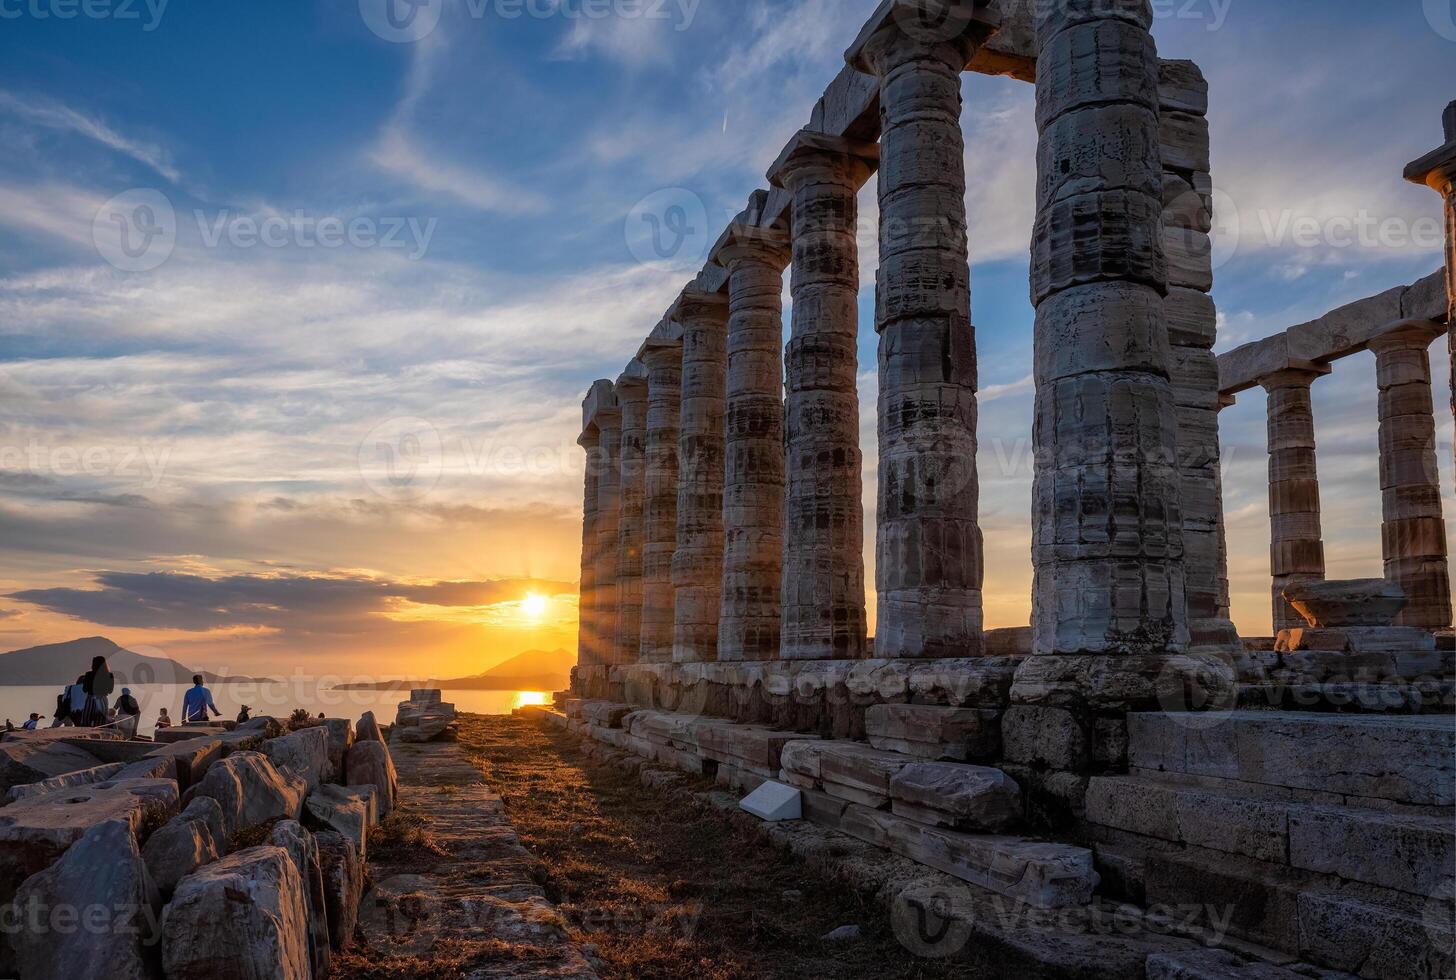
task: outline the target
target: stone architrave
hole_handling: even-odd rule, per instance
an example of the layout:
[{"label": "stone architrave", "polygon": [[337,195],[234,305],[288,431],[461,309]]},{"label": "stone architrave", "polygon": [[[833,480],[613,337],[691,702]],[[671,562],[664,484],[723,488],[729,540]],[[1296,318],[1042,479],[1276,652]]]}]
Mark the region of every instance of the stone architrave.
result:
[{"label": "stone architrave", "polygon": [[622,419],[620,450],[620,497],[616,601],[617,617],[615,645],[617,663],[631,664],[638,661],[641,642],[643,529],[645,480],[645,441],[647,418],[647,380],[645,366],[634,360],[616,384]]},{"label": "stone architrave", "polygon": [[681,326],[665,321],[651,334],[638,357],[647,369],[647,424],[645,440],[644,533],[639,659],[642,663],[671,663],[673,658],[674,628],[674,595],[672,561],[677,542],[678,474],[683,349]]},{"label": "stone architrave", "polygon": [[1275,632],[1304,626],[1304,619],[1283,597],[1284,588],[1300,582],[1324,580],[1325,571],[1311,386],[1315,379],[1331,373],[1328,365],[1292,365],[1261,380],[1267,392],[1272,595]]},{"label": "stone architrave", "polygon": [[594,587],[596,592],[595,618],[599,639],[598,663],[610,665],[622,661],[616,644],[618,615],[617,600],[621,482],[620,461],[621,457],[622,413],[613,385],[610,400],[598,404],[595,420],[599,432],[598,453],[599,464],[596,527],[597,533]]},{"label": "stone architrave", "polygon": [[674,616],[674,662],[705,662],[717,659],[719,617],[722,601],[724,433],[726,393],[728,299],[723,294],[706,292],[694,286],[684,291],[676,305],[674,318],[683,326],[683,344],[676,551],[673,556]]},{"label": "stone architrave", "polygon": [[[1443,117],[1445,145],[1412,163],[1405,170],[1405,179],[1414,183],[1426,184],[1443,196],[1445,219],[1445,247],[1448,302],[1448,324],[1456,324],[1456,101],[1446,107]],[[1448,332],[1448,346],[1451,356],[1451,409],[1456,415],[1456,329]]]},{"label": "stone architrave", "polygon": [[1000,23],[985,0],[958,0],[944,5],[944,21],[932,27],[920,14],[921,2],[883,3],[845,56],[852,67],[878,78],[881,126],[878,197],[880,210],[876,321],[879,338],[879,473],[876,562],[878,610],[875,654],[882,658],[934,658],[976,656],[982,651],[983,542],[978,519],[976,342],[971,317],[963,135],[961,129],[961,74],[974,51]]},{"label": "stone architrave", "polygon": [[782,576],[784,559],[785,465],[782,339],[782,278],[789,259],[786,237],[735,221],[715,256],[729,271],[729,307],[725,415],[722,595],[717,660],[728,662],[777,660],[780,646]]},{"label": "stone architrave", "polygon": [[1036,317],[1035,481],[1033,495],[1034,655],[1019,667],[1012,695],[1018,702],[1119,705],[1156,703],[1159,677],[1171,670],[1220,689],[1231,685],[1232,668],[1210,656],[1189,657],[1177,423],[1165,307],[1168,267],[1163,242],[1159,64],[1151,35],[1152,9],[1146,2],[1068,1],[1037,6],[1038,214],[1032,244],[1031,285]]},{"label": "stone architrave", "polygon": [[1379,397],[1380,474],[1383,505],[1382,535],[1385,578],[1401,587],[1409,602],[1394,622],[1399,626],[1439,630],[1451,627],[1452,615],[1446,525],[1443,517],[1434,414],[1429,349],[1431,343],[1446,332],[1446,328],[1425,320],[1402,324],[1371,341],[1369,346],[1376,356]]},{"label": "stone architrave", "polygon": [[787,487],[782,595],[783,615],[781,658],[787,660],[862,659],[868,650],[863,554],[864,527],[857,374],[859,264],[856,237],[858,189],[872,172],[878,148],[801,130],[768,173],[769,180],[792,193],[792,336],[786,352],[786,441]]}]

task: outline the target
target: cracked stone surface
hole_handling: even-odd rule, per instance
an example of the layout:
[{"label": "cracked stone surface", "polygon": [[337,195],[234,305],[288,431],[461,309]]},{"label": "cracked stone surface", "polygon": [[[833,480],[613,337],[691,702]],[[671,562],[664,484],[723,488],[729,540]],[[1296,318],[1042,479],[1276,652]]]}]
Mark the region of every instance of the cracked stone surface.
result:
[{"label": "cracked stone surface", "polygon": [[[1178,651],[1188,643],[1180,473],[1176,465],[1177,418],[1164,304],[1168,273],[1162,238],[1162,190],[1158,104],[1159,61],[1138,8],[1078,0],[1038,11],[1037,119],[1041,135],[1038,213],[1032,251],[1032,292],[1036,307],[1036,475],[1033,494],[1033,526],[1035,655],[1128,655]],[[1085,165],[1064,134],[1082,131],[1082,117],[1102,131],[1098,167]]]},{"label": "cracked stone surface", "polygon": [[596,420],[599,430],[598,456],[599,464],[596,528],[597,534],[594,585],[597,594],[594,606],[594,617],[599,635],[598,654],[601,663],[615,664],[623,662],[616,644],[618,614],[616,593],[620,544],[619,535],[621,512],[621,456],[622,412],[615,402],[612,407],[599,409]]},{"label": "cracked stone surface", "polygon": [[857,189],[872,165],[849,141],[802,133],[769,175],[793,193],[792,337],[787,348],[786,444],[787,486],[781,658],[788,660],[857,659],[866,654],[867,632],[863,553],[862,454],[859,443],[857,331],[858,256],[856,239]]},{"label": "cracked stone surface", "polygon": [[1324,580],[1325,572],[1311,387],[1314,380],[1330,372],[1328,367],[1293,368],[1273,374],[1261,382],[1267,390],[1271,559],[1274,627],[1277,631],[1302,627],[1306,621],[1283,596],[1286,589],[1301,582]]},{"label": "cracked stone surface", "polygon": [[647,384],[645,368],[635,360],[618,381],[616,387],[622,414],[619,469],[620,487],[616,599],[617,617],[615,641],[616,663],[634,663],[640,655],[641,634],[645,472],[645,439],[647,420]]},{"label": "cracked stone surface", "polygon": [[679,425],[682,375],[682,346],[680,336],[673,342],[655,343],[650,339],[641,356],[648,373],[648,398],[645,455],[642,579],[642,606],[640,620],[639,660],[644,663],[668,663],[672,661],[674,610],[672,574],[672,555],[676,548],[677,530]]},{"label": "cracked stone surface", "polygon": [[683,329],[683,347],[676,550],[671,561],[675,608],[673,654],[674,662],[715,661],[717,653],[722,591],[724,457],[724,422],[726,402],[728,300],[723,296],[692,288],[685,290],[676,307]]}]

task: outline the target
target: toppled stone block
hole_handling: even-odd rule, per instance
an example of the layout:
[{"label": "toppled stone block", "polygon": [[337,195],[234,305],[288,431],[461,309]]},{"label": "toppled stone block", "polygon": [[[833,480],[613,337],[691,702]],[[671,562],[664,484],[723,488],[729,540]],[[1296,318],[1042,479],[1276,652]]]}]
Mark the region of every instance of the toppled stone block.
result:
[{"label": "toppled stone block", "polygon": [[380,818],[386,816],[392,810],[397,796],[398,778],[388,746],[381,742],[365,741],[355,745],[347,753],[346,769],[352,786],[373,785],[378,789],[378,804]]},{"label": "toppled stone block", "polygon": [[154,741],[159,744],[169,744],[193,739],[208,738],[217,738],[227,734],[229,730],[221,726],[186,725],[157,730],[154,734]]},{"label": "toppled stone block", "polygon": [[5,793],[17,786],[40,782],[53,777],[95,768],[103,761],[74,745],[52,739],[26,739],[0,742],[0,793]]},{"label": "toppled stone block", "polygon": [[442,702],[439,691],[418,691],[412,691],[410,700],[399,703],[395,726],[391,736],[405,742],[425,742],[439,737],[455,719],[455,708],[453,704]]},{"label": "toppled stone block", "polygon": [[334,951],[341,951],[353,938],[364,888],[364,867],[357,844],[346,835],[333,831],[323,831],[313,835],[318,848],[330,944]]},{"label": "toppled stone block", "polygon": [[116,778],[126,768],[126,764],[117,762],[50,778],[39,782],[15,786],[11,788],[6,796],[6,802],[10,803],[33,796],[41,795],[55,790],[90,785]]},{"label": "toppled stone block", "polygon": [[384,742],[384,737],[373,711],[369,711],[362,714],[355,729],[355,742],[370,741]]},{"label": "toppled stone block", "polygon": [[1284,589],[1283,596],[1312,627],[1337,629],[1344,627],[1390,627],[1409,601],[1403,589],[1396,583],[1383,579],[1310,581],[1297,583]]},{"label": "toppled stone block", "polygon": [[264,846],[240,851],[203,868],[182,881],[163,915],[163,964],[168,980],[216,980],[221,977],[256,977],[274,980],[310,980],[307,903],[304,886],[289,853],[280,847]]},{"label": "toppled stone block", "polygon": [[917,763],[906,766],[892,777],[890,787],[893,813],[924,823],[975,832],[1002,832],[1021,820],[1022,802],[1019,785],[999,769],[950,763]]},{"label": "toppled stone block", "polygon": [[367,844],[368,830],[379,822],[381,815],[378,808],[379,791],[373,785],[346,787],[326,784],[306,799],[305,806],[308,815],[321,826],[327,827],[349,839],[362,861],[367,857]]},{"label": "toppled stone block", "polygon": [[1318,652],[1376,655],[1390,655],[1400,653],[1436,653],[1435,636],[1422,628],[1389,626],[1369,627],[1349,626],[1339,628],[1299,628],[1282,630],[1276,640],[1275,651],[1281,653]]},{"label": "toppled stone block", "polygon": [[213,765],[195,789],[194,795],[212,798],[218,802],[222,810],[224,831],[229,839],[240,830],[278,819],[295,819],[299,817],[306,792],[306,785],[301,777],[279,771],[265,755],[251,752],[241,752],[228,757]]},{"label": "toppled stone block", "polygon": [[[161,903],[143,860],[131,825],[124,820],[104,820],[92,827],[50,867],[27,879],[15,894],[17,910],[35,909],[40,914],[10,936],[19,976],[34,980],[116,977],[148,980],[156,975],[147,949],[154,940],[153,923]],[[45,925],[34,929],[37,919]]]},{"label": "toppled stone block", "polygon": [[226,846],[220,847],[207,821],[193,818],[185,818],[179,815],[152,834],[141,853],[154,882],[164,898],[168,898],[174,893],[179,882],[199,868],[217,860]]},{"label": "toppled stone block", "polygon": [[172,766],[172,777],[176,779],[181,790],[185,791],[200,782],[209,767],[222,758],[223,745],[220,739],[196,738],[159,746],[149,752],[146,758],[164,760]]},{"label": "toppled stone block", "polygon": [[92,828],[104,822],[118,821],[126,825],[137,839],[144,841],[154,830],[167,822],[178,811],[177,785],[169,780],[104,781],[88,786],[62,789],[21,800],[0,811],[0,906],[9,901],[23,880],[47,868]]},{"label": "toppled stone block", "polygon": [[289,855],[299,873],[305,892],[309,931],[309,956],[314,979],[328,975],[332,956],[328,927],[328,918],[319,850],[315,838],[296,821],[284,821],[274,826],[267,843],[284,849]]},{"label": "toppled stone block", "polygon": [[328,768],[324,775],[326,781],[343,784],[346,780],[346,755],[349,748],[354,744],[355,736],[353,723],[348,719],[326,719],[322,725],[328,734]]},{"label": "toppled stone block", "polygon": [[631,705],[600,701],[594,701],[586,704],[582,713],[582,719],[589,724],[611,729],[621,728],[623,719],[635,710]]},{"label": "toppled stone block", "polygon": [[302,779],[310,793],[322,783],[329,768],[329,732],[324,726],[313,726],[298,730],[288,735],[270,739],[262,743],[261,750],[280,772],[292,773]]}]

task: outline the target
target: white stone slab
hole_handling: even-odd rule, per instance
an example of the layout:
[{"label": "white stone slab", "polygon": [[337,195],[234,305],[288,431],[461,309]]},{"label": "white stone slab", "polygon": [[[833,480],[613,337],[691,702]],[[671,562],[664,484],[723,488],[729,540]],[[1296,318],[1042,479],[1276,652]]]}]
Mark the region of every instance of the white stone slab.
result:
[{"label": "white stone slab", "polygon": [[740,805],[743,810],[767,822],[777,822],[802,819],[802,794],[800,790],[774,781],[767,781],[762,784],[752,793],[741,801]]}]

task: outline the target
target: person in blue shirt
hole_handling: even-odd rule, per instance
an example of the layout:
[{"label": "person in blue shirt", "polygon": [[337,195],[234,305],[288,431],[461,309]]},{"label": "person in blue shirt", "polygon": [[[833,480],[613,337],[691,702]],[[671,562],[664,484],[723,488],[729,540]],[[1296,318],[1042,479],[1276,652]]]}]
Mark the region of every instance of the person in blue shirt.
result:
[{"label": "person in blue shirt", "polygon": [[203,679],[200,674],[193,677],[194,686],[185,693],[182,708],[182,723],[208,721],[207,712],[210,710],[214,716],[220,716],[222,712],[215,706],[210,690],[203,685]]},{"label": "person in blue shirt", "polygon": [[28,731],[33,731],[37,730],[40,714],[32,713],[27,721],[22,725],[22,729]]}]

